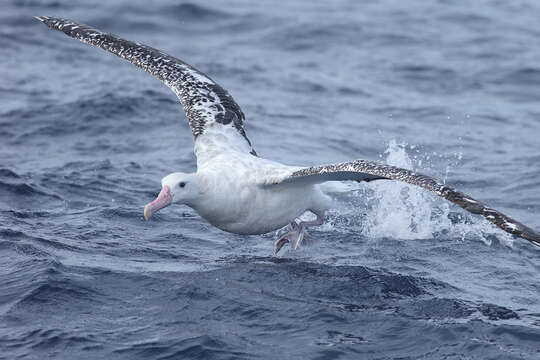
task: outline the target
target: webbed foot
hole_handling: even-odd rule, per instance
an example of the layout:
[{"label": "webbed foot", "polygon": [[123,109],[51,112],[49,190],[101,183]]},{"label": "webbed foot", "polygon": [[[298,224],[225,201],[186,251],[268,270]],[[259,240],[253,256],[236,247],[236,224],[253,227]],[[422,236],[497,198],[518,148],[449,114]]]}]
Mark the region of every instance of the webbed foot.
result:
[{"label": "webbed foot", "polygon": [[275,242],[274,251],[274,255],[277,255],[281,248],[286,244],[290,242],[294,244],[295,251],[301,244],[303,239],[308,235],[307,230],[308,226],[315,226],[323,224],[324,218],[323,216],[317,216],[316,220],[307,222],[301,221],[297,223],[295,219],[290,225],[292,229],[286,234]]}]

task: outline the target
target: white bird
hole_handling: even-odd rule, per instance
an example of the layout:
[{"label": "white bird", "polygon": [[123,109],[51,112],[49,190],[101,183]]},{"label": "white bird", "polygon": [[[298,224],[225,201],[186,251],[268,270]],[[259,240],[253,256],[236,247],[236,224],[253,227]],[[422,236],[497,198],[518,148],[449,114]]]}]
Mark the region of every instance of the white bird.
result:
[{"label": "white bird", "polygon": [[[193,173],[175,172],[161,179],[162,188],[157,198],[144,207],[144,216],[147,220],[157,211],[173,203],[188,205],[212,225],[225,231],[238,234],[264,234],[290,225],[290,231],[275,242],[274,254],[290,241],[295,249],[300,245],[308,227],[320,225],[324,222],[325,213],[331,205],[331,198],[320,189],[320,183],[331,181],[350,181],[397,180],[422,187],[458,205],[468,211],[482,216],[506,232],[530,241],[540,247],[540,234],[517,221],[430,177],[400,168],[364,160],[358,160],[336,164],[308,167],[292,167],[259,157],[253,148],[244,129],[244,114],[229,93],[209,77],[188,64],[157,49],[113,35],[74,21],[46,16],[35,17],[52,29],[58,30],[85,43],[100,47],[128,61],[159,79],[177,95],[187,116],[194,138],[194,152],[197,158],[197,171]],[[308,210],[316,215],[316,221],[302,221],[297,218]]]}]

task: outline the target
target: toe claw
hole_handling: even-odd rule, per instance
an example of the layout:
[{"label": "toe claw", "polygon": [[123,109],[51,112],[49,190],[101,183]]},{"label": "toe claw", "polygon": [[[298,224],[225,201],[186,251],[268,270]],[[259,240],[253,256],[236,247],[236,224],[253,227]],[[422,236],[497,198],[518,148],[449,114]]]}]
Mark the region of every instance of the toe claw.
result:
[{"label": "toe claw", "polygon": [[295,242],[294,247],[295,251],[301,244],[303,240],[304,236],[304,232],[299,232],[297,236]]},{"label": "toe claw", "polygon": [[278,239],[275,243],[274,255],[277,255],[280,250],[285,244],[289,242],[289,240],[285,237]]}]

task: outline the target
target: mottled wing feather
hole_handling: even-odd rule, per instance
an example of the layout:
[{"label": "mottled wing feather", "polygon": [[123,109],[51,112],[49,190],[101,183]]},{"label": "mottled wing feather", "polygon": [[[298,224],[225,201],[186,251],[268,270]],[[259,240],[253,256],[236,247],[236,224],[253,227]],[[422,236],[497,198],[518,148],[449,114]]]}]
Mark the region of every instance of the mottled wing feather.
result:
[{"label": "mottled wing feather", "polygon": [[344,180],[367,181],[383,179],[400,181],[424,188],[458,205],[468,211],[482,216],[506,232],[530,241],[540,247],[540,233],[539,233],[504,214],[487,206],[481,202],[440,182],[433,178],[405,169],[364,160],[358,160],[349,162],[305,168],[292,172],[287,176],[272,183],[283,183],[306,182],[319,183],[327,181],[340,181]]},{"label": "mottled wing feather", "polygon": [[240,141],[247,142],[249,151],[255,155],[254,151],[244,129],[244,115],[241,109],[228,92],[221,87],[209,77],[188,64],[157,49],[139,43],[126,40],[112,34],[104,32],[86,25],[77,23],[71,20],[45,16],[35,17],[50,28],[63,32],[69,36],[91,45],[97,46],[114,54],[128,61],[159,79],[166,85],[171,88],[181,101],[195,139],[211,127],[220,125],[233,127],[237,132]]}]

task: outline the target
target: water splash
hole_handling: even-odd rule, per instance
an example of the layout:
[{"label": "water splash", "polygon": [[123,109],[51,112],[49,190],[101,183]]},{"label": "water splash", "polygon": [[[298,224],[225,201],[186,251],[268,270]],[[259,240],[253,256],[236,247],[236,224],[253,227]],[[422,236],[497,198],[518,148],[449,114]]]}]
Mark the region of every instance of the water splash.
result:
[{"label": "water splash", "polygon": [[[358,228],[364,236],[371,238],[382,238],[387,237],[404,240],[433,238],[438,239],[457,239],[463,241],[467,239],[480,240],[490,245],[494,236],[508,246],[512,246],[512,237],[497,229],[484,219],[471,215],[442,199],[419,187],[395,181],[379,181],[366,184],[363,189],[357,192],[358,196],[364,204],[365,214],[361,216],[362,225]],[[387,164],[421,172],[437,172],[433,169],[441,168],[440,174],[435,174],[434,177],[445,178],[453,165],[434,166],[432,159],[439,158],[438,154],[409,156],[408,150],[414,150],[419,154],[419,150],[406,144],[391,140],[383,155]],[[355,209],[349,210],[356,213],[355,217],[358,218],[358,204],[354,204]],[[335,218],[332,222],[339,223],[339,219]],[[456,154],[457,159],[461,159],[461,154]]]},{"label": "water splash", "polygon": [[[388,237],[406,239],[431,237],[434,231],[431,217],[434,201],[433,197],[425,191],[417,187],[401,183],[381,181],[370,186],[373,191],[368,202],[373,203],[373,207],[366,217],[365,234],[370,237]],[[414,170],[412,159],[408,156],[405,145],[392,140],[385,152],[387,164]]]}]

